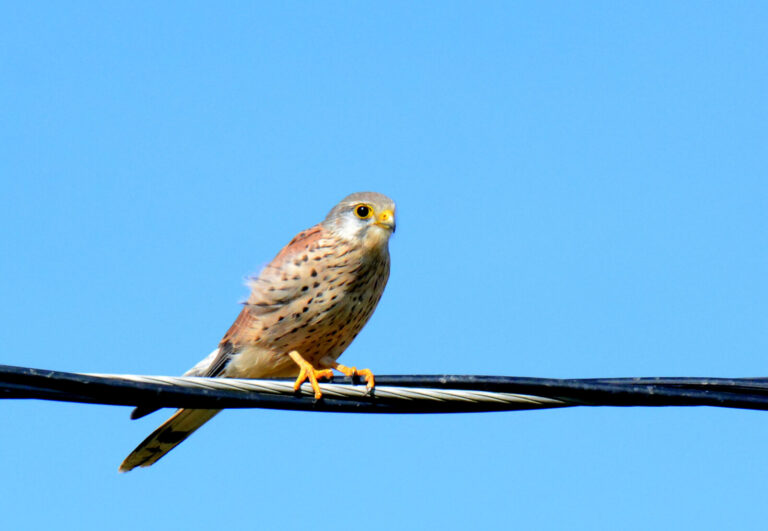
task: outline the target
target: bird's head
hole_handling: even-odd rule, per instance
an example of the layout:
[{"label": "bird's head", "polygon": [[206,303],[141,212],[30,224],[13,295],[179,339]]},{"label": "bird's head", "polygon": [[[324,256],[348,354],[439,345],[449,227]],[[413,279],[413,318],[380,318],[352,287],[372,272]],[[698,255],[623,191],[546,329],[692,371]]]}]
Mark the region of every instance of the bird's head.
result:
[{"label": "bird's head", "polygon": [[362,192],[349,195],[345,198],[331,210],[323,222],[323,225],[335,234],[347,240],[361,241],[365,247],[372,248],[386,245],[396,226],[394,202],[385,195],[374,192]]}]

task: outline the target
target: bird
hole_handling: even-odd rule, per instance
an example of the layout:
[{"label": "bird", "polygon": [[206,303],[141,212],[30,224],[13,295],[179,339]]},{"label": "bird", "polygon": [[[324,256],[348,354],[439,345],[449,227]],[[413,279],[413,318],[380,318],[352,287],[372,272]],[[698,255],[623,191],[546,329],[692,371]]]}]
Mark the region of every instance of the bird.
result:
[{"label": "bird", "polygon": [[[388,280],[390,268],[389,241],[396,228],[395,203],[387,196],[374,192],[359,192],[347,196],[334,206],[322,222],[297,234],[259,274],[249,278],[250,293],[241,311],[214,351],[186,372],[184,376],[243,378],[295,377],[294,390],[308,380],[318,401],[323,396],[317,380],[332,378],[334,369],[349,377],[364,379],[369,390],[376,384],[371,370],[341,365],[337,360],[366,324],[377,306]],[[151,466],[221,410],[181,408],[147,437],[119,466],[120,472]],[[140,418],[160,408],[139,405],[131,414],[132,419]]]}]

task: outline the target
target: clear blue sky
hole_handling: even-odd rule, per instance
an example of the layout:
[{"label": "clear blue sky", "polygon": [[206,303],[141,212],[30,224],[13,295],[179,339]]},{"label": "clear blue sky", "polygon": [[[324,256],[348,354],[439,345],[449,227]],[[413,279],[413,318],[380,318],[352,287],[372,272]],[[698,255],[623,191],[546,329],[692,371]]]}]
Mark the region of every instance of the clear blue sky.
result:
[{"label": "clear blue sky", "polygon": [[[341,359],[383,374],[451,373],[570,377],[647,376],[758,376],[768,374],[768,9],[762,2],[252,3],[18,3],[3,3],[0,19],[0,363],[72,371],[178,375],[212,350],[238,312],[246,275],[257,271],[297,232],[319,221],[340,198],[353,191],[376,190],[392,196],[398,203],[399,228],[391,243],[393,266],[389,286],[371,322]],[[246,410],[225,412],[151,469],[117,474],[118,463],[163,419],[165,411],[132,423],[128,408],[29,401],[2,402],[0,512],[6,529],[172,529],[237,528],[286,529],[499,528],[513,522],[525,529],[763,528],[768,514],[768,413],[702,408],[585,409],[450,416],[366,416]]]}]

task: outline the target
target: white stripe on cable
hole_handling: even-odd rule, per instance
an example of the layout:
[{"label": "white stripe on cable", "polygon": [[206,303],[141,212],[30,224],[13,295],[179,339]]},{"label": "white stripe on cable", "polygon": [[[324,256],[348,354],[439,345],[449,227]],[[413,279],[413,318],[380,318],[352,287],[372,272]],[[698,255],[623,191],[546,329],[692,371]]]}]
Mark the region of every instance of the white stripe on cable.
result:
[{"label": "white stripe on cable", "polygon": [[[484,391],[383,386],[375,386],[375,397],[408,401],[420,401],[483,403],[516,404],[549,406],[566,405],[574,405],[568,401],[532,395]],[[279,395],[291,395],[295,393],[292,382],[286,381],[197,377],[144,376],[136,375],[92,374],[88,372],[87,376],[136,382],[193,388],[234,391],[246,391]],[[354,399],[365,398],[368,392],[364,385],[357,385],[330,383],[319,383],[324,396],[340,399]],[[309,383],[304,383],[301,388],[302,395],[313,396],[313,392]]]}]

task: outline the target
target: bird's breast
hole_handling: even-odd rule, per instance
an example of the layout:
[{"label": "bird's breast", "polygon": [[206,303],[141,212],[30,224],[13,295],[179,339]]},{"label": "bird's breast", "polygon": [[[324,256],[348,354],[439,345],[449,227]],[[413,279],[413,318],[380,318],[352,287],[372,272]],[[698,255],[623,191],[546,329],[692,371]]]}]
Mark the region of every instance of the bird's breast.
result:
[{"label": "bird's breast", "polygon": [[287,356],[288,352],[296,350],[306,359],[317,366],[322,358],[336,359],[347,348],[370,318],[380,299],[389,276],[389,257],[387,252],[366,255],[347,250],[341,253],[327,253],[317,260],[310,254],[307,261],[293,266],[297,268],[288,275],[289,279],[300,284],[297,297],[280,305],[268,313],[261,316],[254,324],[252,344],[257,347],[250,356],[257,365],[268,367],[273,375],[288,376],[299,371]]}]

